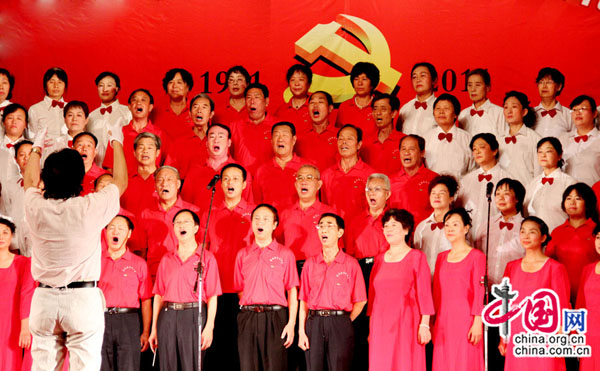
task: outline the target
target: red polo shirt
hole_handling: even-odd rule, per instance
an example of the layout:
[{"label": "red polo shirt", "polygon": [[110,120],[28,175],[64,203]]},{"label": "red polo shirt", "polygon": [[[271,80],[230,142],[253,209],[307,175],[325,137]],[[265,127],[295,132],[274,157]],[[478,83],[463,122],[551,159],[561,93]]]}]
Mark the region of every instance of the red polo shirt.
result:
[{"label": "red polo shirt", "polygon": [[215,110],[215,115],[212,121],[214,123],[220,123],[230,127],[233,122],[247,119],[248,116],[245,104],[239,112],[229,104],[229,99],[227,99],[227,103],[224,109],[220,108]]},{"label": "red polo shirt", "polygon": [[596,252],[595,245],[595,235],[592,233],[596,225],[590,218],[584,224],[576,228],[570,225],[568,220],[564,223],[553,230],[551,234],[552,239],[546,248],[546,255],[556,260],[564,265],[567,271],[570,283],[571,291],[571,301],[575,301],[579,286],[580,275],[584,266],[593,262],[600,260],[600,255]]},{"label": "red polo shirt", "polygon": [[408,211],[414,216],[416,225],[429,216],[433,211],[429,201],[429,195],[428,190],[429,184],[438,174],[428,169],[421,165],[416,174],[412,176],[408,175],[403,168],[398,172],[390,177],[391,187],[392,192],[389,203],[392,207],[404,209]]},{"label": "red polo shirt", "polygon": [[376,218],[373,218],[368,211],[364,211],[349,222],[345,235],[346,253],[359,259],[370,257],[374,257],[387,250],[389,246],[384,236],[383,232],[382,221],[383,213]]},{"label": "red polo shirt", "polygon": [[310,162],[294,154],[291,160],[287,163],[283,169],[276,161],[274,157],[270,160],[259,167],[253,184],[254,200],[257,204],[263,203],[267,203],[275,206],[278,210],[282,210],[292,205],[299,199],[295,187],[295,177],[296,173],[301,166]]},{"label": "red polo shirt", "polygon": [[356,259],[346,254],[340,250],[331,264],[327,264],[324,260],[322,254],[317,255],[307,259],[302,270],[302,278],[300,290],[299,299],[306,302],[309,309],[314,310],[322,309],[351,311],[354,303],[365,301],[367,300],[366,290],[363,276],[359,265]]},{"label": "red polo shirt", "polygon": [[129,176],[127,188],[120,199],[121,205],[124,208],[132,212],[134,215],[139,216],[144,209],[150,208],[156,204],[158,198],[155,189],[155,181],[153,173],[146,180],[136,172]]},{"label": "red polo shirt", "polygon": [[[156,165],[159,166],[164,163],[165,159],[166,159],[169,146],[168,139],[161,129],[154,125],[149,120],[147,124],[139,133],[133,127],[132,122],[122,128],[124,137],[123,144],[124,153],[127,165],[128,174],[134,174],[137,170],[137,161],[134,154],[134,142],[137,135],[143,132],[148,132],[156,135],[162,140],[160,157],[157,160]],[[109,169],[113,169],[113,149],[111,145],[108,145],[102,166]]]},{"label": "red polo shirt", "polygon": [[207,138],[201,139],[191,130],[180,136],[173,142],[173,145],[170,150],[168,164],[178,169],[182,179],[185,179],[190,169],[197,164],[202,165],[206,162],[208,155],[206,144]]},{"label": "red polo shirt", "polygon": [[[212,191],[206,188],[215,175],[220,174],[222,168],[228,164],[232,163],[236,163],[230,156],[227,161],[216,170],[215,170],[206,163],[202,165],[194,165],[190,170],[182,188],[181,197],[186,201],[193,203],[202,210],[206,210],[209,208],[211,195]],[[242,193],[242,197],[248,202],[253,203],[253,199],[252,186],[253,182],[251,174],[247,172],[246,187]],[[215,184],[216,190],[212,206],[221,204],[224,199],[224,195],[220,181]]]},{"label": "red polo shirt", "polygon": [[118,260],[113,260],[108,253],[106,249],[103,249],[101,265],[101,275],[98,286],[103,292],[106,302],[106,307],[133,308],[140,308],[140,300],[145,300],[152,297],[152,288],[147,266],[146,261],[127,250]]},{"label": "red polo shirt", "polygon": [[360,213],[367,208],[365,193],[366,182],[368,178],[375,170],[360,159],[346,174],[340,166],[340,161],[322,173],[323,186],[321,190],[322,201],[337,209],[341,212],[343,219],[350,220],[355,215]]},{"label": "red polo shirt", "polygon": [[94,162],[89,171],[85,173],[82,183],[83,188],[80,196],[84,196],[95,191],[94,181],[101,175],[102,175],[108,172],[98,166]]},{"label": "red polo shirt", "polygon": [[388,138],[382,143],[378,140],[377,135],[370,140],[364,140],[361,150],[361,156],[364,161],[378,171],[387,175],[393,174],[402,169],[402,165],[399,148],[400,141],[406,134],[393,130]]},{"label": "red polo shirt", "polygon": [[[173,229],[173,219],[176,213],[183,209],[189,209],[200,215],[200,209],[193,204],[183,201],[179,196],[176,202],[167,212],[160,206],[158,198],[153,206],[142,211],[139,219],[143,232],[144,244],[147,248],[147,254],[146,258],[151,276],[154,280],[161,259],[165,253],[176,250],[178,242]],[[196,235],[198,240],[200,235]]]},{"label": "red polo shirt", "polygon": [[299,202],[282,211],[280,215],[280,224],[276,231],[282,232],[280,238],[282,243],[293,251],[297,260],[304,260],[310,257],[321,254],[322,249],[322,245],[319,239],[316,227],[318,224],[320,217],[323,213],[338,213],[335,209],[316,200],[311,206],[304,210],[300,207]]},{"label": "red polo shirt", "polygon": [[231,123],[232,136],[234,151],[234,157],[245,169],[254,174],[259,166],[269,160],[272,156],[271,133],[271,127],[277,122],[275,117],[271,114],[267,114],[264,120],[260,124],[255,124],[247,117],[243,120],[238,121]]},{"label": "red polo shirt", "polygon": [[370,104],[366,107],[360,108],[356,105],[355,101],[356,95],[351,98],[341,103],[338,110],[336,123],[336,127],[341,127],[347,124],[351,124],[362,129],[363,133],[363,141],[369,138],[374,138],[377,134],[377,128],[372,113],[372,108]]},{"label": "red polo shirt", "polygon": [[[237,253],[243,248],[251,244],[253,239],[251,223],[251,215],[254,205],[249,203],[242,199],[232,210],[229,210],[223,201],[213,206],[211,213],[208,233],[207,236],[207,247],[215,256],[219,266],[220,280],[224,293],[233,293],[237,292],[234,288],[234,269]],[[199,235],[203,237],[207,219],[207,212],[205,212],[201,219],[201,225]]]},{"label": "red polo shirt", "polygon": [[165,106],[157,109],[153,111],[153,122],[166,134],[170,141],[174,141],[182,136],[186,136],[193,127],[193,123],[190,115],[190,111],[186,108],[178,115],[173,111],[169,103]]},{"label": "red polo shirt", "polygon": [[321,171],[322,171],[334,165],[338,157],[337,138],[337,129],[332,126],[334,125],[328,125],[326,129],[320,134],[316,132],[312,126],[305,130],[297,132],[297,140],[295,148],[295,152],[301,157],[314,162]]},{"label": "red polo shirt", "polygon": [[311,121],[308,110],[308,97],[307,100],[303,103],[301,107],[297,109],[293,107],[292,103],[292,99],[287,103],[282,104],[276,111],[275,115],[278,119],[278,121],[285,121],[293,123],[295,127],[297,132],[307,129],[311,126]]},{"label": "red polo shirt", "polygon": [[[172,251],[164,255],[160,262],[153,291],[154,294],[162,296],[164,301],[179,303],[198,302],[198,292],[194,292],[194,288],[197,277],[196,268],[200,260],[201,250],[199,247],[195,253],[186,260],[182,261],[177,251]],[[219,278],[219,273],[216,260],[213,254],[209,251],[205,250],[202,262],[204,268],[202,278],[202,301],[207,304],[207,299],[222,294]]]},{"label": "red polo shirt", "polygon": [[294,255],[292,251],[274,240],[271,244],[262,249],[255,243],[240,250],[236,256],[234,276],[234,289],[238,292],[244,292],[240,300],[240,305],[251,305],[255,304],[288,306],[286,295],[287,291],[300,285]]}]

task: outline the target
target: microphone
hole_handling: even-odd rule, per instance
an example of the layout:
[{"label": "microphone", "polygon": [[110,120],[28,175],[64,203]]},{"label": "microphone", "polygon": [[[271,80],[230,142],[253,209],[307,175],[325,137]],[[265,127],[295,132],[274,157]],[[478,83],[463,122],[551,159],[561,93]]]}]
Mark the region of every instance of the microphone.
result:
[{"label": "microphone", "polygon": [[211,180],[207,186],[207,190],[209,190],[215,187],[216,184],[220,178],[220,175],[218,174],[216,174]]},{"label": "microphone", "polygon": [[494,186],[492,182],[488,182],[486,186],[486,197],[489,199],[491,199],[491,197],[493,189]]}]

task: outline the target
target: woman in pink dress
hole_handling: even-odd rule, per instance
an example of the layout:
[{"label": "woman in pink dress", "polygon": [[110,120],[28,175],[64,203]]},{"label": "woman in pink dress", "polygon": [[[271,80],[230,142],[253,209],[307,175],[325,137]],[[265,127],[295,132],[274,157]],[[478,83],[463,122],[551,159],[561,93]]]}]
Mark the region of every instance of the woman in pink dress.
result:
[{"label": "woman in pink dress", "polygon": [[[0,297],[3,301],[3,307],[9,309],[0,316],[0,360],[2,370],[12,371],[27,370],[31,369],[31,359],[29,352],[32,337],[29,331],[29,324],[28,320],[32,297],[35,286],[31,273],[29,258],[11,253],[9,249],[15,230],[15,224],[10,220],[0,216],[0,283]],[[25,347],[28,361],[23,362],[23,351]]]},{"label": "woman in pink dress", "polygon": [[[586,344],[591,346],[592,350],[591,357],[580,358],[580,371],[600,370],[600,354],[598,350],[600,350],[600,260],[584,267],[581,275],[577,297],[576,308],[586,308],[588,312],[586,319],[587,321]],[[600,255],[600,226],[595,226],[594,232],[595,250]]]},{"label": "woman in pink dress", "polygon": [[[526,252],[525,257],[508,263],[504,275],[510,279],[512,290],[518,292],[517,302],[513,302],[512,306],[519,305],[522,299],[532,295],[536,290],[544,288],[553,290],[558,296],[560,308],[556,308],[562,313],[562,308],[569,308],[569,281],[566,269],[562,264],[544,255],[542,250],[551,239],[547,225],[544,221],[536,217],[528,217],[523,220],[520,230],[520,241]],[[518,357],[513,356],[514,340],[507,344],[501,339],[499,347],[500,353],[506,357],[505,370],[542,370],[546,371],[565,370],[565,363],[564,358]],[[521,317],[511,321],[510,338],[525,331]]]},{"label": "woman in pink dress", "polygon": [[449,211],[444,217],[444,231],[452,246],[450,250],[442,252],[438,255],[434,276],[433,292],[436,316],[433,338],[434,349],[433,354],[433,370],[442,370],[446,371],[459,370],[466,370],[475,371],[484,369],[483,346],[482,336],[483,330],[481,315],[484,302],[484,288],[482,284],[482,278],[485,272],[485,255],[467,244],[466,236],[471,226],[471,218],[464,208],[456,208]]},{"label": "woman in pink dress", "polygon": [[429,324],[430,315],[435,314],[432,297],[430,272],[425,254],[419,250],[413,249],[408,245],[414,226],[413,216],[407,210],[389,209],[384,214],[382,220],[384,235],[390,247],[387,251],[378,255],[375,259],[369,286],[369,297],[367,313],[370,317],[369,358],[369,369],[374,371],[379,370],[394,371],[403,370],[426,371],[425,346],[431,339]]}]

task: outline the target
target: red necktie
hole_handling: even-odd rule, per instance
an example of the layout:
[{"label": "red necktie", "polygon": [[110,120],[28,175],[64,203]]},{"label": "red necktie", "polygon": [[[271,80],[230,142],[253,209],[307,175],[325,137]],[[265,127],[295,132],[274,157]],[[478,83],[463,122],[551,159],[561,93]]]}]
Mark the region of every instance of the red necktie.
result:
[{"label": "red necktie", "polygon": [[438,139],[441,141],[443,141],[445,138],[449,144],[452,140],[452,133],[439,133],[438,135]]},{"label": "red necktie", "polygon": [[513,223],[507,223],[500,221],[499,225],[501,230],[502,229],[505,228],[509,230],[512,230],[513,226]]},{"label": "red necktie", "polygon": [[516,136],[508,136],[510,137],[506,137],[505,140],[506,144],[508,144],[512,142],[513,142],[515,145],[517,141]]},{"label": "red necktie", "polygon": [[9,149],[15,146],[13,145],[15,144],[10,143],[5,145],[7,146],[6,147]]},{"label": "red necktie", "polygon": [[479,182],[482,182],[484,179],[489,182],[492,178],[492,175],[490,174],[479,174],[478,177]]},{"label": "red necktie", "polygon": [[543,185],[547,183],[549,183],[551,185],[553,184],[554,178],[544,177],[543,177],[541,181]]},{"label": "red necktie", "polygon": [[74,141],[70,140],[68,142],[68,147],[71,148],[72,148],[73,142]]},{"label": "red necktie", "polygon": [[478,115],[478,116],[482,117],[484,113],[484,110],[479,110],[471,109],[470,114],[472,116]]},{"label": "red necktie", "polygon": [[415,101],[414,105],[415,107],[415,109],[417,109],[421,108],[425,110],[427,109],[427,102],[423,102]]},{"label": "red necktie", "polygon": [[552,108],[554,109],[549,110],[545,110],[541,112],[541,116],[544,117],[549,114],[552,119],[557,113],[556,109]]},{"label": "red necktie", "polygon": [[100,112],[103,116],[105,113],[109,113],[109,115],[112,111],[112,106],[110,106],[106,108],[102,108],[101,107]]},{"label": "red necktie", "polygon": [[583,140],[583,142],[587,142],[588,139],[588,135],[581,135],[583,136],[578,136],[574,138],[575,142],[579,143],[579,142]]},{"label": "red necktie", "polygon": [[56,107],[57,106],[62,109],[64,106],[64,102],[59,101],[57,100],[53,100],[52,103],[52,107]]},{"label": "red necktie", "polygon": [[433,232],[436,228],[443,229],[444,225],[443,221],[438,223],[432,223],[431,225],[431,229]]}]

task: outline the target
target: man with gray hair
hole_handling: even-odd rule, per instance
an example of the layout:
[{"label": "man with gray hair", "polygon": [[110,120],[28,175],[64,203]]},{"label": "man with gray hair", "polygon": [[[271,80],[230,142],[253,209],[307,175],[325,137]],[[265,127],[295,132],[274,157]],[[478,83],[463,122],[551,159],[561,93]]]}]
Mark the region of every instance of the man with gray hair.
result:
[{"label": "man with gray hair", "polygon": [[199,208],[190,203],[183,201],[179,195],[179,190],[181,186],[181,180],[177,169],[170,166],[162,166],[154,172],[155,184],[155,189],[158,197],[153,206],[146,209],[141,212],[140,221],[143,231],[142,232],[146,249],[144,256],[147,261],[149,270],[153,283],[161,259],[164,254],[175,250],[178,245],[178,241],[174,233],[172,226],[172,221],[176,213],[183,209],[189,209],[198,214],[200,212]]}]

